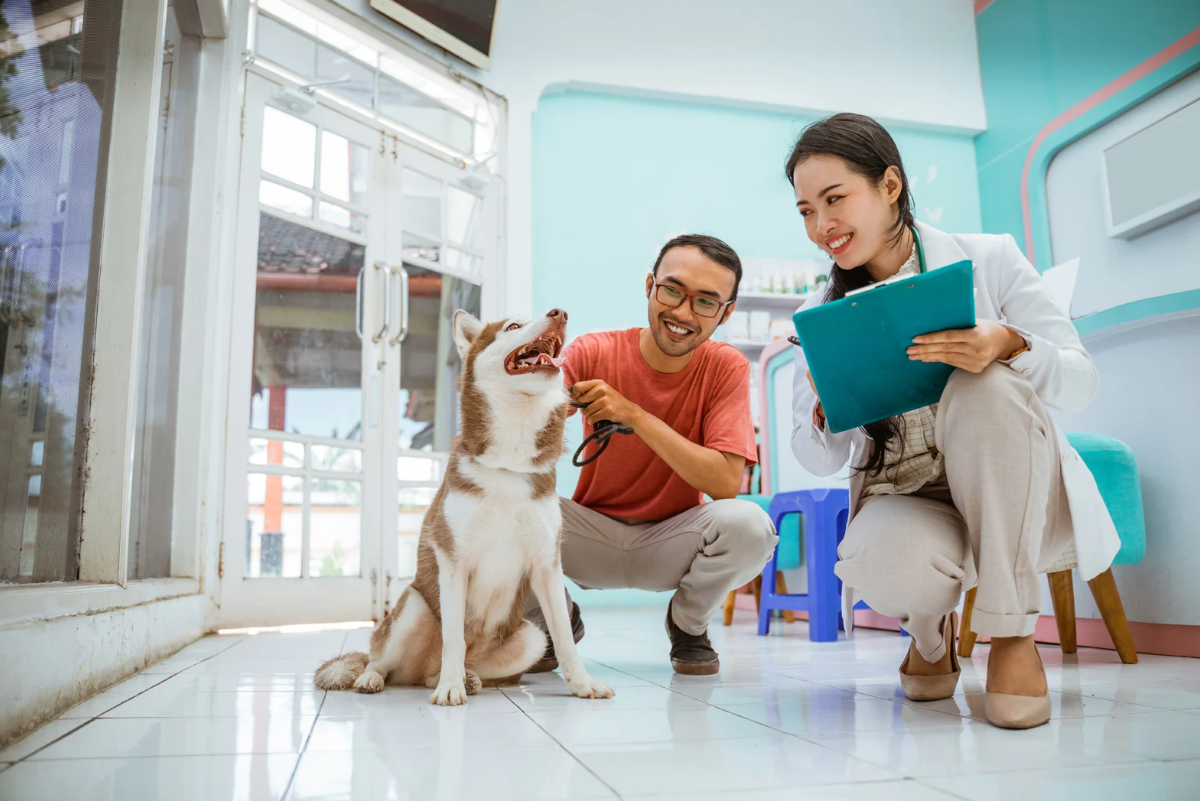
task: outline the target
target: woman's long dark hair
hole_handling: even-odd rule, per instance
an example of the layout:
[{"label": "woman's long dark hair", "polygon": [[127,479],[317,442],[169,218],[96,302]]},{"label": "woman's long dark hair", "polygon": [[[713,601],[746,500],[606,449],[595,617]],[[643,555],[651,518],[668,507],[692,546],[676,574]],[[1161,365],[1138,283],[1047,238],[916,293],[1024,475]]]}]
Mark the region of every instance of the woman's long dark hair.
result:
[{"label": "woman's long dark hair", "polygon": [[[901,184],[897,216],[890,230],[892,247],[897,246],[903,241],[906,230],[914,225],[909,184],[897,146],[885,128],[870,117],[848,113],[840,113],[807,126],[794,146],[786,164],[786,178],[794,185],[794,173],[798,164],[813,156],[825,155],[838,157],[852,170],[877,185],[882,181],[888,168],[895,167],[899,173]],[[899,437],[903,419],[895,417],[868,424],[863,427],[873,441],[869,461],[861,468],[875,477],[883,470],[890,441],[895,439],[902,455],[903,439]],[[831,266],[825,302],[841,299],[847,292],[868,285],[872,280],[865,266],[844,270],[835,264]]]}]

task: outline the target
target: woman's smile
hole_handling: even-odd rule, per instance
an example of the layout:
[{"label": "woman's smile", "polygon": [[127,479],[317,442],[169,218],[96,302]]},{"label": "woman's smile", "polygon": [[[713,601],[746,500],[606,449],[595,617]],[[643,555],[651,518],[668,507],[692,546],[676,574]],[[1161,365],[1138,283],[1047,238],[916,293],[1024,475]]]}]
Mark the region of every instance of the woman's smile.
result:
[{"label": "woman's smile", "polygon": [[826,246],[831,254],[835,255],[839,255],[845,252],[848,247],[853,237],[853,233],[846,233],[835,238],[826,240]]}]

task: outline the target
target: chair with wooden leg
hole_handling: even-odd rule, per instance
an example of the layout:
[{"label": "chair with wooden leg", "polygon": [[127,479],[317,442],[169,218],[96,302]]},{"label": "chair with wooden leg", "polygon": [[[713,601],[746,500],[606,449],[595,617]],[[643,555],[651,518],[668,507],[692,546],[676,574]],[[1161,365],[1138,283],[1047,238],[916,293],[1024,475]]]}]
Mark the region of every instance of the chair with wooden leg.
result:
[{"label": "chair with wooden leg", "polygon": [[[1067,438],[1092,473],[1121,540],[1121,548],[1114,560],[1113,565],[1137,564],[1145,556],[1146,538],[1142,499],[1135,458],[1128,446],[1112,438],[1094,434],[1068,434]],[[1138,661],[1130,629],[1111,568],[1087,582],[1118,654],[1124,663],[1132,664]],[[1073,544],[1047,574],[1061,646],[1064,653],[1076,653],[1077,645],[1072,569],[1077,566],[1075,549]],[[970,657],[977,637],[970,627],[976,592],[974,588],[966,594],[960,631],[959,657]]]}]

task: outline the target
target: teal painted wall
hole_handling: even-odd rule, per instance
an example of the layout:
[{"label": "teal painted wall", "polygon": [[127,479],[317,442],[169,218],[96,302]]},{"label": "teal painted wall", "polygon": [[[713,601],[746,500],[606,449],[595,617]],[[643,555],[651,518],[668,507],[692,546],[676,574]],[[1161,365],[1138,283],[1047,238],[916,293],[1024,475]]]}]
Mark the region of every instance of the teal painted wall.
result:
[{"label": "teal painted wall", "polygon": [[[663,242],[683,232],[712,234],[729,242],[742,257],[814,259],[821,255],[807,239],[782,167],[799,132],[812,119],[783,114],[569,91],[542,97],[533,122],[533,307],[535,313],[557,306],[569,311],[571,334],[645,325],[644,281]],[[978,232],[980,225],[974,143],[970,137],[899,129],[892,129],[913,184],[918,219],[953,232]],[[666,594],[652,601],[644,593],[587,593],[586,606],[666,603]],[[558,493],[571,496],[578,474],[564,458],[559,467]],[[579,422],[568,423],[568,442],[573,452],[580,439]]]},{"label": "teal painted wall", "polygon": [[1021,173],[1028,151],[1039,131],[1059,115],[1200,26],[1200,3],[1195,0],[1146,0],[1136,4],[1121,0],[996,0],[977,17],[978,53],[989,128],[975,139],[983,232],[1012,234],[1023,248],[1025,243],[1020,194]]}]

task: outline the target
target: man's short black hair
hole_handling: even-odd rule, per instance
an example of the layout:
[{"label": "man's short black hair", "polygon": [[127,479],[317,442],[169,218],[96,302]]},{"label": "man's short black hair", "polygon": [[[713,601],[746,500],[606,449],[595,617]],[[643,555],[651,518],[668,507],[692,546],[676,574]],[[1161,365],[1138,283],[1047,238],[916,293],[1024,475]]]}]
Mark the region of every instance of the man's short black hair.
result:
[{"label": "man's short black hair", "polygon": [[707,257],[732,271],[735,276],[735,284],[732,296],[729,300],[736,300],[743,271],[740,259],[734,250],[725,242],[712,236],[693,234],[685,234],[672,239],[663,246],[657,258],[652,271],[653,275],[657,278],[657,271],[663,259],[668,252],[676,248],[685,247],[695,247],[702,251]]}]

